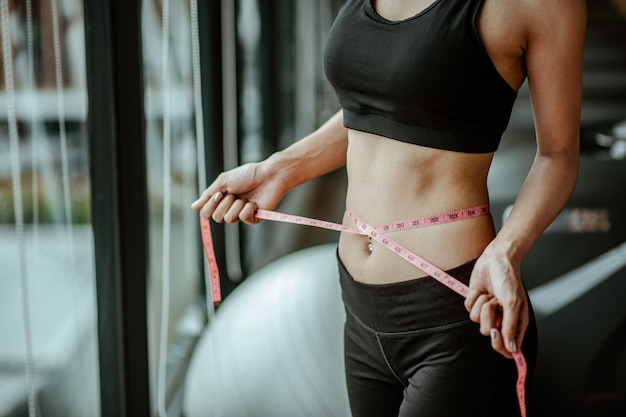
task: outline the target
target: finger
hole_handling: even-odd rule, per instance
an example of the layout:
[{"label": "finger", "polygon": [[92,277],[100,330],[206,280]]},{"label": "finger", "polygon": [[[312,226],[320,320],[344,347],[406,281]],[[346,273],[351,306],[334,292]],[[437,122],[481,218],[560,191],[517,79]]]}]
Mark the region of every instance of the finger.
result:
[{"label": "finger", "polygon": [[215,189],[217,188],[212,186],[204,190],[204,191],[198,199],[192,203],[191,208],[195,210],[201,210],[209,202],[212,197],[213,199],[218,192],[219,194],[219,190]]},{"label": "finger", "polygon": [[501,334],[502,332],[503,341],[506,347],[509,352],[517,352],[518,348],[517,335],[518,337],[518,328],[520,321],[520,315],[522,307],[521,301],[517,300],[510,300],[502,304],[501,303],[503,312]]},{"label": "finger", "polygon": [[499,306],[496,299],[492,297],[492,299],[485,303],[484,303],[480,312],[480,333],[485,336],[489,336],[491,329],[498,328],[499,326],[498,308]]},{"label": "finger", "polygon": [[206,202],[200,209],[200,213],[206,220],[212,217],[213,213],[218,205],[221,201],[223,197],[223,193],[217,192],[209,199]]},{"label": "finger", "polygon": [[191,208],[195,210],[200,210],[205,205],[209,198],[209,195],[208,190],[205,190],[198,199],[191,204]]},{"label": "finger", "polygon": [[245,201],[241,199],[236,199],[232,204],[224,216],[224,220],[228,223],[235,223],[239,221],[239,216],[241,211],[245,205]]},{"label": "finger", "polygon": [[214,221],[220,223],[224,221],[224,217],[228,211],[235,200],[235,198],[232,194],[228,194],[223,196],[217,206],[212,213],[212,217]]},{"label": "finger", "polygon": [[490,331],[491,345],[494,350],[502,355],[507,358],[511,359],[512,355],[505,347],[502,337],[501,333],[496,328],[492,328]]},{"label": "finger", "polygon": [[470,291],[464,302],[464,306],[469,313],[472,309],[479,295],[483,294],[484,293],[478,290],[470,290]]},{"label": "finger", "polygon": [[488,302],[489,300],[493,298],[492,296],[484,293],[479,295],[474,303],[470,312],[470,319],[476,323],[480,323],[481,313],[484,303]]},{"label": "finger", "polygon": [[529,325],[529,318],[528,303],[526,302],[523,306],[520,315],[520,317],[516,339],[516,343],[517,347],[521,348],[525,333]]},{"label": "finger", "polygon": [[256,218],[255,213],[257,209],[257,205],[251,202],[247,202],[241,211],[239,215],[240,220],[247,224],[255,224],[259,222],[259,218]]}]

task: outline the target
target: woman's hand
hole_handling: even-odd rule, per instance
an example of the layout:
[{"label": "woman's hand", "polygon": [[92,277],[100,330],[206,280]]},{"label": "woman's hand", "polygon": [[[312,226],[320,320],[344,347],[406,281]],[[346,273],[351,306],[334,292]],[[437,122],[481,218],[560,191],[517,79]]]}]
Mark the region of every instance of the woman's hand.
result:
[{"label": "woman's hand", "polygon": [[208,218],[212,217],[215,221],[233,223],[240,221],[250,224],[258,223],[255,213],[258,208],[268,210],[274,209],[285,193],[303,183],[345,165],[348,140],[348,130],[343,126],[343,111],[339,111],[313,133],[291,145],[286,149],[275,153],[262,162],[246,164],[223,173],[205,190],[197,201],[192,204],[192,208],[200,211],[202,216]]},{"label": "woman's hand", "polygon": [[510,256],[497,249],[494,241],[483,253],[477,261],[470,279],[470,292],[465,302],[465,307],[470,313],[470,320],[480,324],[480,332],[485,336],[490,336],[493,349],[508,358],[512,358],[512,353],[517,352],[522,343],[524,335],[529,323],[529,307],[526,292],[520,277],[520,262],[512,260]]},{"label": "woman's hand", "polygon": [[235,223],[241,221],[251,225],[259,222],[255,216],[256,208],[261,208],[271,210],[276,206],[285,193],[279,174],[263,163],[249,163],[225,172],[219,175],[215,180],[202,194],[199,199],[192,204],[192,208],[199,211],[204,218],[212,218],[217,222]]},{"label": "woman's hand", "polygon": [[208,219],[212,217],[215,221],[233,223],[240,221],[250,224],[258,223],[255,213],[258,208],[268,210],[274,209],[285,193],[303,183],[345,165],[348,140],[348,130],[343,126],[343,111],[339,111],[313,133],[291,145],[283,151],[276,152],[262,162],[246,164],[223,173],[205,190],[197,201],[192,204],[192,208],[200,211],[202,216]]}]

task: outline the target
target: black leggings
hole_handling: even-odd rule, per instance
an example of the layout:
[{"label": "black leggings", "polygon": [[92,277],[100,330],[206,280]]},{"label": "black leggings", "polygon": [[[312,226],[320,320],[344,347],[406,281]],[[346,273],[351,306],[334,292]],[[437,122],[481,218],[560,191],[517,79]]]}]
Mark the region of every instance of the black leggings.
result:
[{"label": "black leggings", "polygon": [[[350,405],[353,417],[459,417],[464,416],[487,417],[515,417],[520,415],[515,386],[517,375],[514,362],[503,357],[491,348],[490,340],[479,333],[478,325],[470,321],[461,297],[433,279],[423,278],[390,284],[370,285],[354,281],[339,260],[340,279],[347,316],[345,327],[345,367]],[[536,360],[536,347],[537,337],[535,320],[531,310],[531,321],[521,348],[528,363],[527,396]],[[467,285],[474,265],[473,261],[446,272]]]}]

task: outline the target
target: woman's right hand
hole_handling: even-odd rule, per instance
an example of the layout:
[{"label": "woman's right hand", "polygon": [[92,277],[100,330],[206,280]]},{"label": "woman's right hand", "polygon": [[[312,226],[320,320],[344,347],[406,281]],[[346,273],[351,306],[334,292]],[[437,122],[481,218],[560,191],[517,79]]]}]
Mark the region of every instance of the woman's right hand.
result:
[{"label": "woman's right hand", "polygon": [[204,218],[212,218],[218,222],[234,223],[242,221],[248,224],[254,224],[260,222],[255,216],[256,209],[273,210],[286,192],[305,182],[346,165],[348,138],[348,130],[343,126],[343,111],[339,111],[313,133],[291,145],[285,150],[274,153],[264,161],[246,164],[220,174],[210,186],[205,190],[197,201],[192,204],[192,208],[199,211]]},{"label": "woman's right hand", "polygon": [[282,198],[286,191],[279,174],[263,163],[249,163],[222,173],[214,181],[191,206],[194,210],[198,210],[204,218],[212,218],[217,222],[235,223],[241,221],[248,224],[254,224],[260,222],[255,216],[256,208],[270,210],[274,208]]}]

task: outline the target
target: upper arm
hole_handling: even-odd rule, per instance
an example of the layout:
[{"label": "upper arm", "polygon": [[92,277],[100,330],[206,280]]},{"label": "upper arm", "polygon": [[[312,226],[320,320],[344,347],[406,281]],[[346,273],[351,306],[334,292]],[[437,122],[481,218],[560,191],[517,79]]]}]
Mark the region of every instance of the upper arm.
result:
[{"label": "upper arm", "polygon": [[528,29],[528,43],[526,53],[526,66],[538,144],[539,154],[568,153],[578,153],[579,144],[580,113],[582,93],[582,61],[587,19],[585,0],[539,0],[532,3],[536,6]]}]

